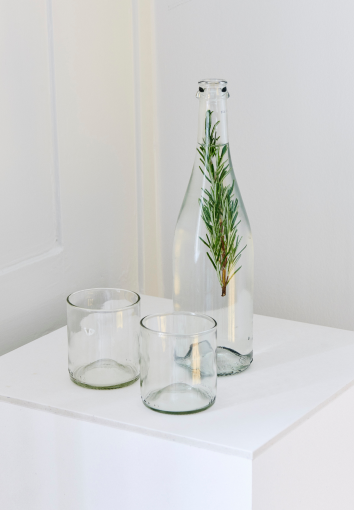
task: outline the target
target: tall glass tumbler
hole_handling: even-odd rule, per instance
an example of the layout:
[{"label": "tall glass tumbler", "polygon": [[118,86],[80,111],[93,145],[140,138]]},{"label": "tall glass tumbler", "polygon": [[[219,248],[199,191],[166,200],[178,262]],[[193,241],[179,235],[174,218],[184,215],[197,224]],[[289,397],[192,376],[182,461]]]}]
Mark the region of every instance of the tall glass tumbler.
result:
[{"label": "tall glass tumbler", "polygon": [[140,353],[140,381],[142,401],[148,407],[156,411],[171,414],[187,414],[202,411],[210,407],[215,402],[217,381],[216,357],[217,337],[217,325],[214,319],[205,315],[186,312],[177,312],[173,313],[149,315],[141,320]]},{"label": "tall glass tumbler", "polygon": [[68,368],[71,380],[81,386],[96,389],[111,389],[130,385],[139,378],[139,330],[140,308],[140,296],[134,292],[128,290],[109,288],[99,288],[79,291],[67,297],[68,360]]}]

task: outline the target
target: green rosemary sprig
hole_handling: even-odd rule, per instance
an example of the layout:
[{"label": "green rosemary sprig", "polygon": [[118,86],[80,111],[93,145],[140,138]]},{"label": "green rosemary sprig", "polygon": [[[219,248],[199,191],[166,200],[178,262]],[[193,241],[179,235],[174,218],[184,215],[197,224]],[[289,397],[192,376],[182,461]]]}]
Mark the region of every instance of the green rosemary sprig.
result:
[{"label": "green rosemary sprig", "polygon": [[246,245],[238,251],[242,237],[238,236],[238,226],[241,220],[237,221],[238,217],[238,198],[233,196],[233,183],[224,186],[224,180],[230,172],[228,160],[228,144],[218,145],[219,137],[216,136],[216,129],[219,121],[212,126],[211,118],[213,112],[209,110],[206,112],[205,127],[205,137],[198,150],[202,166],[198,166],[210,185],[210,190],[202,188],[203,196],[199,201],[202,217],[207,230],[206,239],[199,238],[209,250],[207,255],[217,273],[222,290],[222,296],[226,296],[226,287],[242,266],[235,268]]}]

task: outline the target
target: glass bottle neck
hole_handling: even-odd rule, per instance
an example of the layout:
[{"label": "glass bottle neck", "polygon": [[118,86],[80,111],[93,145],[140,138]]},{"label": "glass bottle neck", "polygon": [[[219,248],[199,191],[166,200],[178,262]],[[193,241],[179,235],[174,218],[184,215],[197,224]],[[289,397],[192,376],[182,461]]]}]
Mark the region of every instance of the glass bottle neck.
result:
[{"label": "glass bottle neck", "polygon": [[[218,139],[216,143],[222,145],[228,143],[227,108],[228,92],[222,97],[215,98],[207,97],[203,97],[204,93],[199,95],[199,105],[198,128],[198,144],[203,144],[208,143],[208,124],[210,121],[210,132],[216,123],[218,123],[214,131]],[[210,117],[210,112],[212,112]]]}]

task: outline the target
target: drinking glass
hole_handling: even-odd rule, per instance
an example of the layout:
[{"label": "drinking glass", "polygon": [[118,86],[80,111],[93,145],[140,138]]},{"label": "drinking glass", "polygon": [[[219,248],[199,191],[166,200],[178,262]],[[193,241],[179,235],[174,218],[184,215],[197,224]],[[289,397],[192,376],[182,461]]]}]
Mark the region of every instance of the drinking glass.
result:
[{"label": "drinking glass", "polygon": [[177,312],[173,313],[148,315],[141,320],[140,353],[140,381],[142,402],[149,408],[163,413],[174,414],[187,414],[202,411],[213,405],[216,395],[217,376],[216,361],[217,333],[217,325],[214,319],[205,315],[186,312]]},{"label": "drinking glass", "polygon": [[75,292],[67,297],[68,357],[68,367],[71,380],[80,386],[97,389],[111,389],[130,385],[139,378],[139,338],[140,296],[136,293],[128,290],[111,288],[96,288]]}]

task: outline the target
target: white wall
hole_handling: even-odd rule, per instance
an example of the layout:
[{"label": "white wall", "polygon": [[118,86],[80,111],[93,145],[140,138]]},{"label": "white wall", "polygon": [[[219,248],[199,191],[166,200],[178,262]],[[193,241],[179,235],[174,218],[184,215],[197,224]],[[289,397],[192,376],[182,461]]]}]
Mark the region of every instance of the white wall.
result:
[{"label": "white wall", "polygon": [[65,324],[65,298],[72,290],[92,286],[125,286],[156,295],[172,296],[172,244],[174,227],[193,164],[197,125],[197,80],[207,77],[220,77],[229,80],[230,143],[236,172],[250,218],[255,242],[255,312],[349,329],[354,329],[354,219],[353,68],[354,38],[352,27],[354,4],[348,0],[245,2],[230,0],[56,0],[6,0],[0,3],[0,176],[0,354]]},{"label": "white wall", "polygon": [[237,177],[249,215],[255,241],[255,312],[262,314],[354,330],[354,128],[354,34],[352,27],[354,4],[348,0],[288,0],[257,1],[213,0],[156,0],[155,4],[157,113],[158,169],[157,185],[160,211],[163,281],[166,298],[172,294],[172,270],[171,257],[174,228],[193,164],[197,131],[197,81],[203,78],[218,77],[228,79],[231,97],[229,103],[230,148]]},{"label": "white wall", "polygon": [[0,355],[64,324],[66,319],[65,297],[76,289],[98,286],[120,286],[137,289],[138,283],[135,120],[134,111],[134,74],[132,8],[130,0],[31,0],[5,0],[0,3],[0,138],[1,142],[0,161],[1,180],[0,193],[0,289]]}]

